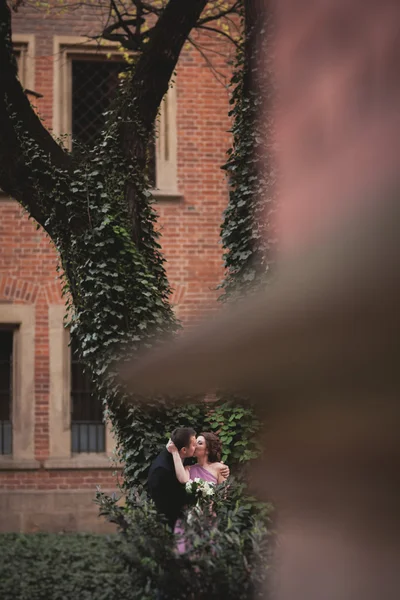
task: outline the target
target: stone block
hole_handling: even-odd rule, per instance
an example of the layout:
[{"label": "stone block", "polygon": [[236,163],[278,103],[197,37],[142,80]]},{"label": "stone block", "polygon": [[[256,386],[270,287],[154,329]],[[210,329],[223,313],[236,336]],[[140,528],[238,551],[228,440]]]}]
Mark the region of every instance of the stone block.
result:
[{"label": "stone block", "polygon": [[76,516],[72,513],[47,513],[31,512],[22,514],[22,528],[24,533],[34,533],[38,532],[57,533],[69,533],[77,531],[77,525]]},{"label": "stone block", "polygon": [[24,490],[12,491],[0,491],[0,510],[1,512],[5,511],[15,513],[22,513],[33,510],[40,510],[40,512],[46,512],[50,513],[54,511],[53,495],[52,491],[45,490],[41,491]]},{"label": "stone block", "polygon": [[0,509],[0,534],[5,533],[18,533],[22,531],[22,521],[21,514],[15,513],[10,514],[9,512],[4,512]]},{"label": "stone block", "polygon": [[96,512],[97,508],[93,501],[95,497],[95,493],[94,490],[55,490],[50,492],[48,490],[45,494],[52,494],[52,498],[53,510],[56,512],[66,512],[64,511],[78,512],[92,509]]},{"label": "stone block", "polygon": [[108,523],[104,517],[99,517],[97,511],[92,512],[86,511],[88,512],[82,512],[76,515],[76,521],[77,531],[82,532],[88,533],[105,534],[112,534],[117,532],[117,528],[115,524]]},{"label": "stone block", "polygon": [[99,510],[93,501],[95,495],[93,490],[40,490],[30,491],[23,490],[19,491],[6,491],[0,492],[0,533],[11,532],[23,532],[27,533],[42,532],[56,533],[61,532],[113,533],[116,531],[116,527],[108,522],[102,517],[98,516]]}]

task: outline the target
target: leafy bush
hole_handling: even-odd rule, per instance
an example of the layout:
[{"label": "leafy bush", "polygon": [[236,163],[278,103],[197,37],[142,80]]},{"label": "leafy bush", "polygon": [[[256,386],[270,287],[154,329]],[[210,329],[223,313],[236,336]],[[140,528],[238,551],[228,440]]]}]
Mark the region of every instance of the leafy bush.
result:
[{"label": "leafy bush", "polygon": [[265,579],[268,561],[268,509],[243,494],[244,487],[234,482],[217,486],[211,510],[188,511],[183,524],[185,551],[182,555],[177,552],[177,537],[171,534],[167,525],[141,489],[131,490],[129,501],[125,506],[119,506],[116,500],[99,493],[97,499],[103,515],[118,525],[122,533],[122,542],[117,551],[118,559],[126,568],[129,573],[133,597],[143,600],[153,600],[161,590],[166,598],[182,599],[213,600],[224,598],[244,600],[262,597],[260,587]]},{"label": "leafy bush", "polygon": [[1,534],[0,539],[0,599],[5,600],[77,600],[132,600],[137,597],[131,593],[129,576],[122,564],[115,561],[114,556],[118,554],[121,541],[118,536],[108,536],[77,534],[66,535],[58,534],[33,534],[29,535],[11,534]]}]

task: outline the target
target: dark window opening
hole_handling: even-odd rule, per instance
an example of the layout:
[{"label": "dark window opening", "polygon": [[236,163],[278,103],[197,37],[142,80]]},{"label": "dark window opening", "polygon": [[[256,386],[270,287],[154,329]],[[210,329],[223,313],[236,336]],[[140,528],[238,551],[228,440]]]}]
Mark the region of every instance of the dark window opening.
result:
[{"label": "dark window opening", "polygon": [[121,61],[105,60],[83,60],[77,59],[72,61],[72,141],[89,146],[95,142],[104,126],[106,118],[103,113],[108,110],[117,93],[119,82],[119,74],[126,69],[126,63]]},{"label": "dark window opening", "polygon": [[[86,146],[93,146],[102,131],[106,121],[104,114],[110,107],[118,91],[119,81],[119,74],[126,70],[127,63],[110,59],[104,60],[89,59],[72,59],[72,146],[77,143]],[[155,139],[150,146],[150,153],[148,165],[151,185],[155,186]]]},{"label": "dark window opening", "polygon": [[12,410],[13,388],[13,357],[14,335],[14,330],[10,328],[3,329],[0,325],[0,455],[12,455]]},{"label": "dark window opening", "polygon": [[73,453],[91,452],[92,453],[105,452],[105,425],[103,419],[103,408],[101,400],[95,392],[93,383],[89,373],[84,368],[82,363],[77,356],[76,347],[73,343],[71,346],[71,445]]}]

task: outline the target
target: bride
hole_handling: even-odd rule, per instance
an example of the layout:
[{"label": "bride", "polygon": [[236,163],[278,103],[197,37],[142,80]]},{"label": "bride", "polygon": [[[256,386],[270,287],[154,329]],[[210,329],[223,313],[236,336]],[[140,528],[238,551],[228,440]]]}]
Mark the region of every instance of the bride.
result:
[{"label": "bride", "polygon": [[[171,440],[167,444],[168,451],[173,455],[176,477],[180,483],[185,484],[191,480],[200,479],[215,484],[223,483],[227,478],[225,473],[228,467],[221,462],[222,445],[220,439],[213,433],[209,432],[205,432],[198,435],[194,456],[197,460],[197,464],[189,466],[184,466],[178,450]],[[185,541],[183,538],[184,530],[181,522],[179,520],[175,526],[174,533],[178,538],[177,550],[181,554],[185,552]]]}]

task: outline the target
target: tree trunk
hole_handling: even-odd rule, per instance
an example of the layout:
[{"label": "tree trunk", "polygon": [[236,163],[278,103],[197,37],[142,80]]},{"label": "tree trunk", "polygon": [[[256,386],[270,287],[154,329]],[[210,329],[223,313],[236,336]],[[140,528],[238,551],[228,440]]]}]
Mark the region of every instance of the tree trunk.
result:
[{"label": "tree trunk", "polygon": [[59,253],[64,275],[64,291],[74,307],[70,330],[77,341],[81,357],[86,363],[105,402],[112,411],[112,416],[127,465],[127,482],[135,482],[145,470],[152,452],[160,441],[154,436],[139,444],[145,430],[154,428],[155,413],[161,414],[165,406],[156,401],[150,414],[126,408],[124,392],[118,384],[110,367],[124,355],[151,343],[156,336],[173,332],[178,328],[169,300],[170,291],[154,226],[156,218],[149,201],[151,195],[145,174],[147,146],[156,116],[185,41],[198,19],[208,0],[170,0],[158,20],[146,49],[141,55],[129,78],[124,82],[119,99],[98,145],[78,159],[62,149],[44,127],[32,108],[18,80],[11,39],[11,14],[6,0],[0,0],[0,187],[23,205],[34,219],[49,233]]},{"label": "tree trunk", "polygon": [[[0,0],[0,185],[2,189],[16,199],[27,208],[30,214],[46,229],[46,220],[48,216],[48,207],[39,200],[38,190],[39,186],[44,192],[51,184],[51,179],[48,174],[48,163],[44,164],[43,157],[45,156],[55,168],[66,170],[70,167],[71,160],[43,126],[31,106],[17,77],[17,67],[13,52],[11,38],[11,14],[6,0]],[[41,149],[32,158],[32,164],[29,168],[24,159],[25,153],[29,145]],[[64,210],[60,210],[58,219],[65,219],[66,215]]]}]

